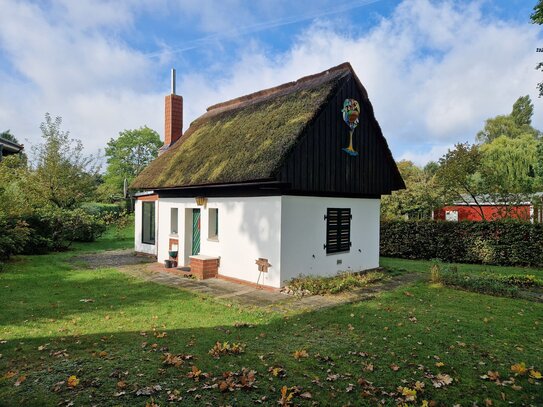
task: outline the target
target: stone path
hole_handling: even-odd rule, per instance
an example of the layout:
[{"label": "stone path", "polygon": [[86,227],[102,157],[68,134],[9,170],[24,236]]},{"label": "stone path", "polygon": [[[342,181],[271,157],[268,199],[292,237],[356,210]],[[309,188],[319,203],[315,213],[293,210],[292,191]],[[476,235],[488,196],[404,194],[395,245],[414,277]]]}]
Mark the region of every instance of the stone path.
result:
[{"label": "stone path", "polygon": [[277,292],[272,292],[234,283],[219,279],[196,280],[180,275],[165,271],[159,264],[134,265],[119,267],[120,271],[131,276],[160,284],[183,289],[199,294],[208,295],[218,300],[239,304],[245,306],[254,306],[285,313],[309,311],[332,306],[371,299],[378,293],[391,290],[403,285],[412,283],[423,278],[420,274],[412,273],[397,276],[380,284],[347,292],[342,294],[325,296],[317,295],[313,296],[297,297]]},{"label": "stone path", "polygon": [[153,257],[142,255],[136,255],[133,249],[128,249],[126,250],[113,250],[100,252],[72,257],[69,261],[76,264],[81,264],[87,268],[103,268],[142,264],[147,263],[153,263],[157,261]]}]

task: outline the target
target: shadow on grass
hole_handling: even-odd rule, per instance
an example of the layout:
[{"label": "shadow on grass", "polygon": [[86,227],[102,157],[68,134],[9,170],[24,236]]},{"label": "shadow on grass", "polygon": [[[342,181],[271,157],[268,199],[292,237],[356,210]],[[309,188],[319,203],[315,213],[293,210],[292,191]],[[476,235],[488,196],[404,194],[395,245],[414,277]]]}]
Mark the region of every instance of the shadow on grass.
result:
[{"label": "shadow on grass", "polygon": [[64,261],[69,258],[63,254],[18,257],[0,276],[0,326],[29,326],[54,320],[59,323],[75,316],[81,317],[88,313],[100,315],[152,304],[156,306],[174,299],[185,301],[195,296],[189,293],[166,287],[152,287],[150,283],[127,276],[112,268],[88,270],[78,269],[76,265]]},{"label": "shadow on grass", "polygon": [[[436,288],[420,283],[411,287],[409,296],[400,291],[383,294],[379,300],[347,305],[285,318],[274,316],[259,320],[258,316],[200,298],[194,303],[194,296],[171,289],[180,300],[169,303],[157,299],[158,306],[172,308],[155,316],[150,301],[138,309],[138,313],[149,313],[150,321],[141,320],[135,328],[130,328],[130,315],[124,315],[123,323],[89,334],[65,336],[49,335],[38,337],[31,335],[0,345],[0,373],[10,370],[18,373],[10,379],[0,379],[0,391],[4,396],[0,405],[56,405],[64,400],[74,401],[75,405],[144,405],[151,396],[137,396],[137,390],[158,384],[162,388],[151,395],[160,406],[166,404],[169,390],[179,390],[183,405],[252,405],[259,400],[265,405],[277,405],[282,386],[297,386],[313,395],[311,400],[293,399],[294,404],[309,405],[316,400],[322,405],[374,405],[384,397],[389,404],[396,405],[395,396],[379,395],[362,398],[357,380],[361,376],[390,394],[400,385],[413,386],[416,379],[426,384],[422,398],[448,404],[457,401],[484,403],[485,398],[501,401],[502,391],[508,401],[535,405],[543,401],[539,386],[528,382],[527,377],[516,379],[523,391],[482,381],[479,376],[490,370],[499,370],[504,378],[508,376],[510,365],[521,361],[542,369],[540,332],[531,328],[541,321],[542,305]],[[238,371],[245,367],[257,371],[256,388],[223,393],[215,388],[204,388],[216,382],[209,378],[196,382],[186,376],[193,365],[217,378],[227,371]],[[215,359],[208,353],[216,341],[240,342],[246,346],[242,355],[230,355]],[[454,379],[453,385],[434,389],[428,374],[447,373]],[[192,356],[179,367],[163,365],[165,352]],[[72,374],[82,380],[74,390],[62,384],[58,393],[51,390],[56,383],[66,380]],[[285,368],[286,378],[275,377],[268,371],[273,365]],[[121,379],[127,385],[124,396],[114,397]],[[292,354],[301,348],[310,355],[296,361]],[[156,295],[162,287],[146,285],[148,294]],[[16,388],[13,383],[22,374],[27,380]],[[393,363],[399,366],[397,371],[390,368]],[[436,361],[444,362],[437,368]]]}]

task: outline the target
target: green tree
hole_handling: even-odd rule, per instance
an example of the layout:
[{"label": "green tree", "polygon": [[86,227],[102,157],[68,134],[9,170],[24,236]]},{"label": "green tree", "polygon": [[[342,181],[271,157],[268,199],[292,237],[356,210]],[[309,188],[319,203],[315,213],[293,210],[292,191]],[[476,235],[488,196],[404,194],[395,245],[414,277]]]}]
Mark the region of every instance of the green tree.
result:
[{"label": "green tree", "polygon": [[529,134],[533,137],[540,137],[541,133],[530,125],[533,114],[533,105],[530,97],[527,95],[517,99],[513,106],[512,112],[508,115],[500,115],[486,120],[483,130],[478,132],[476,138],[479,143],[489,143],[498,138],[504,136],[511,138],[518,138],[525,134]]},{"label": "green tree", "polygon": [[444,189],[444,198],[446,202],[462,201],[467,204],[470,203],[468,197],[475,203],[476,209],[484,221],[485,217],[479,197],[482,193],[486,192],[479,171],[482,161],[482,154],[478,145],[471,145],[468,143],[461,143],[455,145],[454,149],[447,152],[439,161],[440,166],[436,174],[437,183]]},{"label": "green tree", "polygon": [[111,199],[118,197],[122,197],[124,181],[126,179],[129,183],[158,155],[158,151],[162,144],[160,137],[156,131],[145,126],[138,129],[121,131],[116,139],[110,139],[105,150],[108,166],[104,178],[104,184],[100,186],[100,192],[102,196]]},{"label": "green tree", "polygon": [[42,199],[44,204],[64,209],[72,209],[91,196],[95,188],[95,178],[100,168],[94,155],[85,156],[83,152],[82,141],[69,138],[69,132],[61,130],[62,118],[57,116],[54,120],[49,113],[45,113],[45,120],[40,126],[42,133],[43,142],[33,147],[33,166],[32,179],[29,185],[29,189]]},{"label": "green tree", "polygon": [[538,142],[529,134],[525,134],[517,138],[513,139],[503,136],[481,146],[482,158],[481,172],[488,191],[492,195],[497,195],[498,200],[507,204],[520,200],[525,200],[527,195],[534,191],[536,184],[536,174]]},{"label": "green tree", "polygon": [[438,163],[434,161],[430,161],[424,166],[423,171],[429,176],[434,176],[437,172],[439,168],[439,164]]},{"label": "green tree", "polygon": [[383,197],[381,203],[381,215],[384,220],[389,220],[403,218],[417,219],[430,218],[433,209],[439,205],[441,193],[435,184],[434,169],[433,165],[427,166],[423,170],[410,161],[400,161],[397,164],[401,174],[406,184],[406,189],[394,192],[390,195]]},{"label": "green tree", "polygon": [[517,126],[521,128],[524,126],[530,126],[534,110],[534,107],[529,95],[517,98],[517,100],[513,106],[511,116],[514,122]]},{"label": "green tree", "polygon": [[[543,24],[543,0],[539,0],[539,2],[534,6],[534,10],[531,16],[531,19],[532,23],[536,24],[541,25]],[[539,97],[543,97],[543,82],[541,82],[537,84],[537,88],[539,92]],[[541,62],[536,66],[536,70],[541,70],[543,73],[543,62]]]}]

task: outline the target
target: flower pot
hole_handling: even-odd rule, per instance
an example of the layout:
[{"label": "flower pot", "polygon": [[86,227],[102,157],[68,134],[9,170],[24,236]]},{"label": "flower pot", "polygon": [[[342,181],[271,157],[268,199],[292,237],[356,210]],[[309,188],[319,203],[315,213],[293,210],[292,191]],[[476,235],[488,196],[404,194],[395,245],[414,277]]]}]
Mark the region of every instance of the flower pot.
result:
[{"label": "flower pot", "polygon": [[165,260],[164,263],[165,268],[172,268],[173,264],[174,263],[170,260]]},{"label": "flower pot", "polygon": [[168,251],[169,257],[174,259],[177,258],[178,254],[178,251]]}]

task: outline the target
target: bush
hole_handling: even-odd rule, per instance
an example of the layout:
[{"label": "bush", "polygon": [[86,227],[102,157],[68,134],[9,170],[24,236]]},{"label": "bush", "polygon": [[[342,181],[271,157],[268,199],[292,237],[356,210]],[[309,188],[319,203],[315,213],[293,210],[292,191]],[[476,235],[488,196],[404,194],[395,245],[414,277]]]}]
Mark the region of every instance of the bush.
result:
[{"label": "bush", "polygon": [[543,282],[537,279],[535,275],[511,275],[507,276],[503,276],[499,279],[509,285],[516,286],[522,288],[529,288],[537,286],[543,286]]},{"label": "bush", "polygon": [[28,240],[31,232],[27,224],[23,221],[19,219],[10,219],[0,215],[0,229],[2,232],[0,235],[0,261],[7,260],[11,255],[20,253]]},{"label": "bush", "polygon": [[441,272],[441,283],[447,286],[451,286],[461,288],[470,291],[493,295],[511,297],[517,297],[519,292],[518,287],[512,286],[505,282],[498,279],[481,275],[471,275],[464,273],[449,273]]},{"label": "bush", "polygon": [[432,282],[438,282],[446,286],[463,289],[469,291],[492,295],[510,297],[516,297],[520,294],[518,287],[507,279],[490,275],[474,275],[466,273],[459,273],[455,266],[445,265],[438,263],[434,263],[430,269],[432,278]]},{"label": "bush", "polygon": [[380,281],[384,278],[384,274],[380,272],[372,272],[362,273],[344,272],[337,275],[338,276],[328,277],[304,276],[292,279],[284,289],[288,293],[298,295],[336,294],[345,291],[360,287],[364,287],[374,282]]},{"label": "bush", "polygon": [[509,220],[488,222],[473,222],[469,221],[455,222],[431,221],[390,221],[381,223],[381,230],[380,253],[384,256],[412,259],[438,259],[448,262],[470,263],[517,266],[543,266],[543,224],[533,224],[525,222]]},{"label": "bush", "polygon": [[122,209],[119,205],[94,202],[88,202],[81,204],[81,209],[82,209],[89,214],[97,217],[101,217],[108,216],[113,218],[117,218],[121,215]]},{"label": "bush", "polygon": [[22,252],[28,254],[39,254],[54,251],[65,250],[75,241],[88,242],[93,241],[106,231],[106,224],[98,217],[88,214],[85,210],[81,209],[68,210],[52,207],[39,209],[32,215],[27,217],[25,220],[32,231],[30,236],[23,248]]}]

